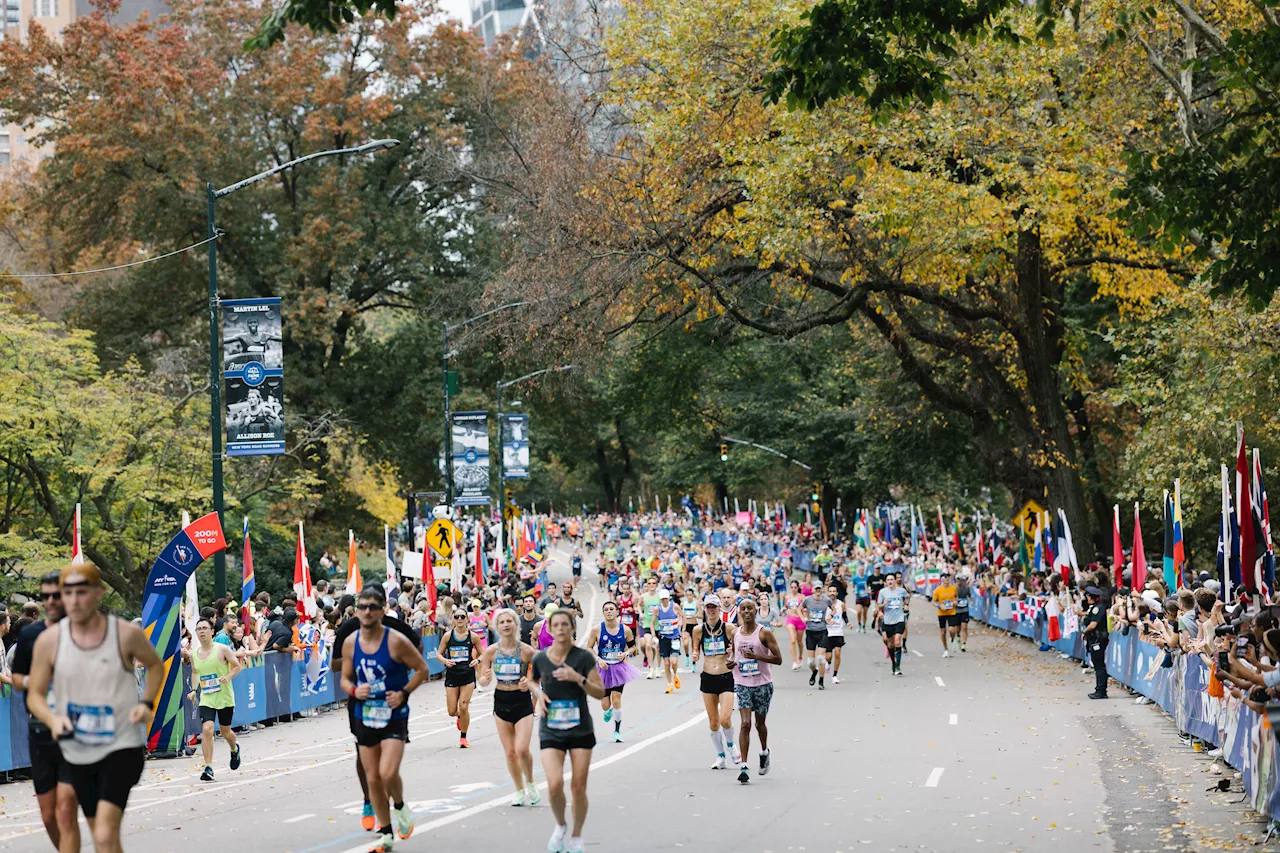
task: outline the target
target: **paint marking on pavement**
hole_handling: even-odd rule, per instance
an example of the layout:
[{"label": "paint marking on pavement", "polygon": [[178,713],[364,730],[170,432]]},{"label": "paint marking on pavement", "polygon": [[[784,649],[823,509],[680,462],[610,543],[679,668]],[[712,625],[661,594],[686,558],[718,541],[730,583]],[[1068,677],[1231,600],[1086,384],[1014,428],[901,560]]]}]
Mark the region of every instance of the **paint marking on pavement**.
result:
[{"label": "paint marking on pavement", "polygon": [[945,687],[945,684],[942,678],[938,676],[935,676],[935,680],[936,684],[940,687]]},{"label": "paint marking on pavement", "polygon": [[924,655],[920,652],[916,650],[910,650],[910,652],[918,657],[924,657]]},{"label": "paint marking on pavement", "polygon": [[340,810],[356,806],[361,806],[363,803],[363,801],[353,801],[351,802],[333,806],[331,810]]},{"label": "paint marking on pavement", "polygon": [[[621,751],[591,763],[590,769],[594,771],[631,756],[653,744],[700,724],[705,723],[706,718],[703,712],[685,722],[637,743]],[[511,796],[507,794],[416,826],[414,830],[428,832],[501,806],[510,806]],[[343,853],[367,853],[369,846],[367,842],[342,852]],[[540,790],[545,790],[548,783],[544,780],[536,786]]]},{"label": "paint marking on pavement", "polygon": [[939,767],[933,769],[926,782],[925,787],[929,787],[934,788],[938,787],[939,782],[944,772],[944,768]]},{"label": "paint marking on pavement", "polygon": [[958,725],[958,715],[953,713],[949,717],[949,725]]},{"label": "paint marking on pavement", "polygon": [[315,814],[304,814],[289,819],[283,820],[282,823],[289,824],[300,822],[316,816]]}]

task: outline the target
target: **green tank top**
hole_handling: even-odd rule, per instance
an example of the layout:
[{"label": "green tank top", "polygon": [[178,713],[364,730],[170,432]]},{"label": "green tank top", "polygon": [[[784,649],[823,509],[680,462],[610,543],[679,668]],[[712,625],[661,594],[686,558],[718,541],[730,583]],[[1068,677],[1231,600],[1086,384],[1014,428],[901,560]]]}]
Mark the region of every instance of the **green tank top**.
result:
[{"label": "green tank top", "polygon": [[234,707],[235,703],[233,687],[230,681],[224,684],[220,683],[218,679],[229,674],[230,667],[218,654],[219,644],[213,644],[207,658],[201,659],[199,646],[191,650],[192,664],[200,685],[199,698],[199,706],[217,709]]}]

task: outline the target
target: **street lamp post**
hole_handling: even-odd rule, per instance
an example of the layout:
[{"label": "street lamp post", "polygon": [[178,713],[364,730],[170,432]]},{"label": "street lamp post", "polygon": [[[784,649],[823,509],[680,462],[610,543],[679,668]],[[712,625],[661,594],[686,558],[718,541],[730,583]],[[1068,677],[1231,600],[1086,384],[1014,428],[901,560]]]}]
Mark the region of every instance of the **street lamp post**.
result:
[{"label": "street lamp post", "polygon": [[[207,183],[208,286],[209,322],[209,352],[210,420],[213,505],[224,530],[224,492],[221,408],[221,377],[219,327],[219,302],[217,286],[217,237],[219,233],[216,226],[215,209],[217,199],[243,188],[259,182],[303,162],[333,156],[371,152],[388,149],[399,144],[397,139],[378,139],[355,147],[318,152],[295,159],[221,189],[216,189],[213,183]],[[219,551],[214,555],[215,597],[226,596],[226,560],[224,551]]]}]

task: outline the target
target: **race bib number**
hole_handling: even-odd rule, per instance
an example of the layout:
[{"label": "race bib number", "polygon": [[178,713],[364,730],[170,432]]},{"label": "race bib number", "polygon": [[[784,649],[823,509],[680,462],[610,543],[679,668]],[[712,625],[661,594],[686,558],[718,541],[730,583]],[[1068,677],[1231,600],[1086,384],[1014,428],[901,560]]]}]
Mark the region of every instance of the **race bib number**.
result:
[{"label": "race bib number", "polygon": [[748,676],[758,675],[760,673],[759,662],[753,659],[748,659],[744,660],[740,660],[737,667],[738,671],[741,675]]},{"label": "race bib number", "polygon": [[809,621],[813,623],[819,623],[824,621],[824,611],[821,610],[809,609]]},{"label": "race bib number", "polygon": [[217,674],[205,674],[200,676],[200,687],[202,696],[206,696],[219,693],[222,685]]},{"label": "race bib number", "polygon": [[503,657],[497,659],[495,662],[494,670],[499,682],[506,683],[514,683],[519,681],[521,676],[521,663],[519,658],[511,657]]},{"label": "race bib number", "polygon": [[569,699],[550,700],[547,711],[547,724],[550,729],[560,731],[572,729],[579,725],[581,718],[580,706],[577,700]]},{"label": "race bib number", "polygon": [[703,653],[708,656],[724,655],[726,652],[726,643],[723,635],[718,637],[704,638],[703,643]]},{"label": "race bib number", "polygon": [[451,646],[449,656],[451,661],[458,662],[466,662],[470,660],[470,647],[456,646]]},{"label": "race bib number", "polygon": [[388,703],[385,699],[367,699],[362,702],[361,717],[364,726],[371,729],[381,729],[387,726],[391,718],[392,710]]},{"label": "race bib number", "polygon": [[677,619],[661,619],[659,622],[659,631],[665,635],[669,636],[677,632]]},{"label": "race bib number", "polygon": [[73,723],[75,741],[86,746],[102,746],[111,744],[115,739],[114,709],[110,706],[94,706],[78,705],[73,703],[68,705],[68,715]]},{"label": "race bib number", "polygon": [[957,600],[957,606],[961,609],[967,609],[969,605],[969,598],[961,598]]},{"label": "race bib number", "polygon": [[885,605],[885,610],[901,610],[903,606],[902,598],[894,597],[886,600]]}]

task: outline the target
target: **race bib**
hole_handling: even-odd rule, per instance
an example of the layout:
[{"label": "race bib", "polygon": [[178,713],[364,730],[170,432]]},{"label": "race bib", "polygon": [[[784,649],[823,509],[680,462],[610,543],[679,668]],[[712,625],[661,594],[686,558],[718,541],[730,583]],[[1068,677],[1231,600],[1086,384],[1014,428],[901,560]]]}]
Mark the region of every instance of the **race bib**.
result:
[{"label": "race bib", "polygon": [[676,619],[661,619],[659,622],[659,630],[665,635],[670,635],[677,632],[677,625],[678,623]]},{"label": "race bib", "polygon": [[579,725],[581,718],[581,714],[578,701],[574,699],[549,700],[546,719],[549,729],[561,731],[572,729]]},{"label": "race bib", "polygon": [[737,667],[739,674],[746,676],[758,675],[760,673],[759,662],[753,659],[739,660]]},{"label": "race bib", "polygon": [[821,623],[824,619],[824,611],[811,609],[809,611],[809,621],[813,623]]},{"label": "race bib", "polygon": [[903,601],[899,598],[895,597],[887,600],[885,604],[885,610],[901,610],[903,606]]},{"label": "race bib", "polygon": [[602,658],[609,663],[615,663],[621,661],[624,656],[624,650],[616,648],[605,648],[602,652]]},{"label": "race bib", "polygon": [[519,681],[521,676],[521,660],[517,657],[500,657],[495,660],[494,670],[498,681],[504,683],[515,683]]},{"label": "race bib", "polygon": [[957,606],[961,609],[967,609],[969,605],[969,598],[961,598],[957,600]]},{"label": "race bib", "polygon": [[367,699],[362,702],[361,717],[364,726],[371,729],[378,729],[385,728],[391,719],[392,709],[385,699]]},{"label": "race bib", "polygon": [[469,662],[471,653],[470,647],[464,646],[455,646],[450,646],[449,656],[451,661],[458,662]]},{"label": "race bib", "polygon": [[703,653],[708,656],[724,655],[726,652],[726,642],[724,636],[703,638]]},{"label": "race bib", "polygon": [[86,746],[102,746],[111,744],[115,739],[114,709],[110,706],[89,706],[70,703],[67,708],[68,714],[72,721],[75,741]]},{"label": "race bib", "polygon": [[219,693],[222,685],[217,674],[204,674],[200,676],[200,688],[202,696],[206,696]]}]

